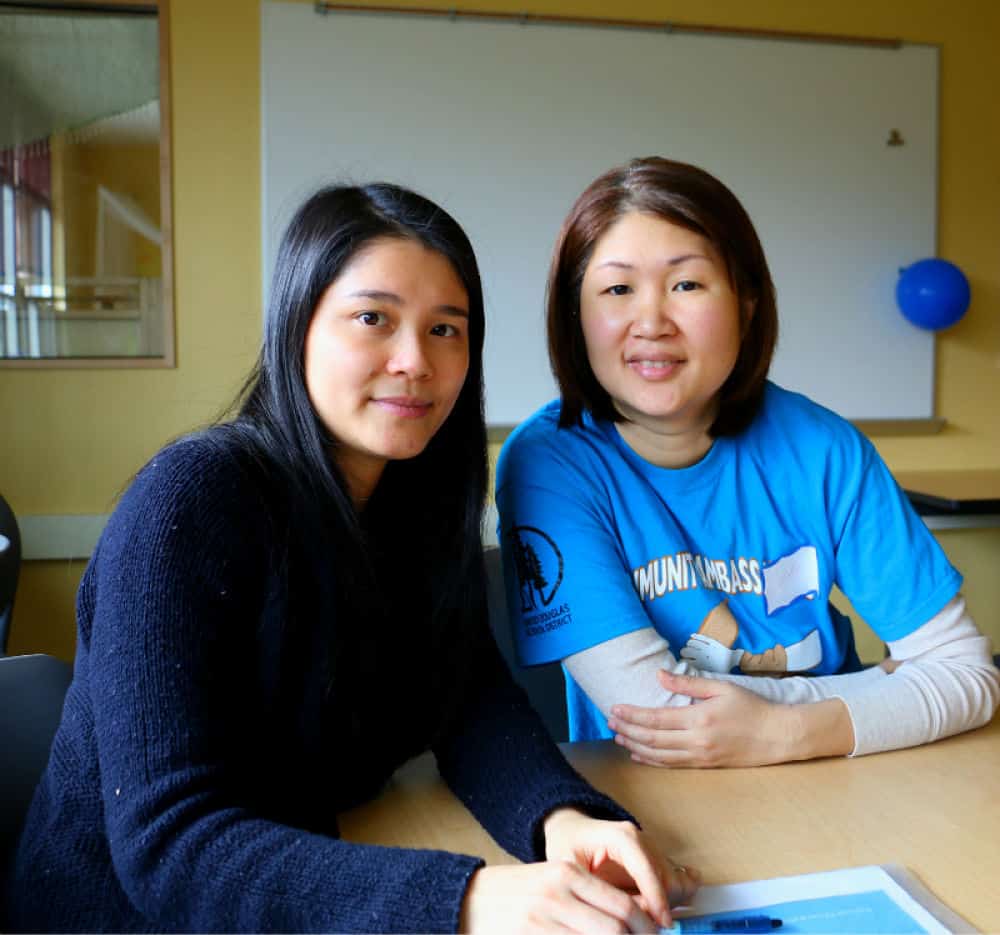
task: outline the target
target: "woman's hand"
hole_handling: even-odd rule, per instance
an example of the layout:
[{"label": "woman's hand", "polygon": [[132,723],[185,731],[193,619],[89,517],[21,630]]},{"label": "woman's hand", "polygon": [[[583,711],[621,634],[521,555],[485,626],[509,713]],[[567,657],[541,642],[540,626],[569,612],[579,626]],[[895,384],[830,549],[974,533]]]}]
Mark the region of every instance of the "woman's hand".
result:
[{"label": "woman's hand", "polygon": [[648,765],[678,767],[723,767],[754,766],[831,755],[845,755],[854,749],[853,727],[845,704],[837,698],[803,705],[778,705],[728,681],[669,674],[661,670],[657,676],[666,690],[694,698],[700,703],[684,707],[648,708],[615,704],[608,722],[617,742],[630,751],[634,760]]},{"label": "woman's hand", "polygon": [[558,809],[545,820],[546,862],[532,864],[481,868],[470,880],[460,919],[461,931],[484,932],[653,932],[670,923],[668,899],[676,904],[690,901],[701,879],[695,871],[669,865],[646,836],[631,823],[592,819],[573,809]]},{"label": "woman's hand", "polygon": [[462,907],[460,931],[472,933],[522,933],[545,932],[657,932],[658,927],[632,896],[570,861],[547,861],[513,866],[490,866],[479,869],[472,877]]},{"label": "woman's hand", "polygon": [[611,821],[592,818],[573,808],[563,808],[553,812],[544,820],[546,859],[571,861],[619,888],[634,895],[639,904],[655,922],[665,927],[671,924],[669,906],[689,903],[701,880],[697,871],[674,864],[664,857],[650,837],[630,821]]}]

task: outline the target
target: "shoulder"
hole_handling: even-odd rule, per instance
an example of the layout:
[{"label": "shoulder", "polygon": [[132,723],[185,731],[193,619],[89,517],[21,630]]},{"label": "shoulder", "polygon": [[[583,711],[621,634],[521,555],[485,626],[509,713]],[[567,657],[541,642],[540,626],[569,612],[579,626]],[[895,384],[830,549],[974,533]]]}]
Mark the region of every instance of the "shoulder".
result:
[{"label": "shoulder", "polygon": [[572,431],[572,429],[560,430],[558,424],[561,412],[561,403],[557,398],[544,405],[515,428],[504,444],[504,452],[509,453],[548,445],[560,431]]},{"label": "shoulder", "polygon": [[139,471],[122,497],[105,530],[105,548],[139,543],[162,544],[165,539],[195,549],[210,541],[225,540],[235,542],[250,535],[260,536],[269,518],[268,495],[263,476],[251,454],[222,426],[176,440],[154,455]]},{"label": "shoulder", "polygon": [[804,429],[815,430],[837,434],[858,434],[851,423],[835,412],[801,393],[789,390],[769,381],[766,386],[764,397],[760,412],[755,422],[773,426],[783,424],[789,425],[799,430]]},{"label": "shoulder", "polygon": [[146,486],[167,484],[169,489],[183,490],[203,488],[207,485],[217,484],[239,476],[239,467],[245,458],[239,446],[221,428],[212,428],[204,431],[184,436],[161,449],[140,469],[135,478],[132,486],[141,489]]},{"label": "shoulder", "polygon": [[776,452],[783,449],[794,450],[799,458],[805,458],[863,470],[877,456],[871,442],[844,417],[804,395],[768,382],[760,412],[746,433],[751,444]]},{"label": "shoulder", "polygon": [[582,425],[559,427],[561,404],[559,400],[554,400],[540,409],[517,427],[504,444],[497,463],[497,484],[540,482],[543,478],[550,483],[561,474],[583,472],[591,476],[598,462],[614,456],[613,445],[601,426],[585,414]]},{"label": "shoulder", "polygon": [[163,448],[140,469],[123,499],[123,503],[130,499],[148,500],[163,506],[191,504],[206,508],[225,508],[242,505],[247,497],[258,498],[263,495],[262,479],[256,476],[253,456],[226,431],[226,427],[216,427],[180,439]]}]

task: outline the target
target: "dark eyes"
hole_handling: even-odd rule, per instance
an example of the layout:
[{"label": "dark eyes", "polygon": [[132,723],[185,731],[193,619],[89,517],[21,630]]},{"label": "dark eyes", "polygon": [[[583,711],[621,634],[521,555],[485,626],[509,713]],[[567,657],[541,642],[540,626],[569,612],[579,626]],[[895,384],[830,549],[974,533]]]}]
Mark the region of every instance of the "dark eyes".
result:
[{"label": "dark eyes", "polygon": [[[361,311],[353,317],[364,326],[370,328],[378,328],[387,326],[391,323],[389,315],[383,312],[369,311]],[[430,333],[435,336],[449,338],[459,336],[462,331],[456,326],[449,323],[440,323],[431,327]]]},{"label": "dark eyes", "polygon": [[387,316],[383,313],[371,311],[365,311],[360,313],[356,316],[358,320],[362,322],[365,326],[374,327],[387,323]]},{"label": "dark eyes", "polygon": [[[671,291],[676,292],[690,292],[701,288],[700,283],[692,280],[681,280],[672,286]],[[604,290],[605,294],[616,296],[623,296],[629,294],[633,291],[631,287],[625,284],[615,284]]]}]

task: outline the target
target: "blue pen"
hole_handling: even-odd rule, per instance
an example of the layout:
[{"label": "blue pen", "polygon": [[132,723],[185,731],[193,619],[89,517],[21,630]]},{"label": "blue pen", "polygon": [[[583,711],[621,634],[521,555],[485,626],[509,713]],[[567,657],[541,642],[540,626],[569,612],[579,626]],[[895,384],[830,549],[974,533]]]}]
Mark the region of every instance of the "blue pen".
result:
[{"label": "blue pen", "polygon": [[783,925],[782,920],[762,915],[751,915],[717,920],[707,920],[696,918],[675,921],[671,927],[662,929],[660,933],[672,933],[672,935],[722,935],[726,933],[769,933]]}]

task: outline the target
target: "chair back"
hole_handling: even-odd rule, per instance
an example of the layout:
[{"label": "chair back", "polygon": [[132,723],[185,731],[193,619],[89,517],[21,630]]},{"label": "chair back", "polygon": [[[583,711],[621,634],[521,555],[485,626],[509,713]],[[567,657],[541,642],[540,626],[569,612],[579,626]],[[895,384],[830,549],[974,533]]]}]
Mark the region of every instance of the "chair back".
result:
[{"label": "chair back", "polygon": [[496,547],[489,547],[484,550],[487,576],[489,617],[495,640],[515,679],[526,692],[533,706],[540,715],[553,739],[557,742],[568,741],[568,725],[565,695],[565,682],[560,663],[556,662],[528,667],[522,667],[516,657],[508,612],[500,549]]},{"label": "chair back", "polygon": [[21,561],[21,540],[17,520],[7,501],[0,494],[0,654],[6,654],[15,594],[17,587]]},{"label": "chair back", "polygon": [[4,892],[9,863],[35,789],[47,763],[52,740],[59,723],[66,691],[72,678],[72,668],[68,663],[50,656],[38,654],[0,657],[0,747],[4,763],[0,771],[0,895]]}]

